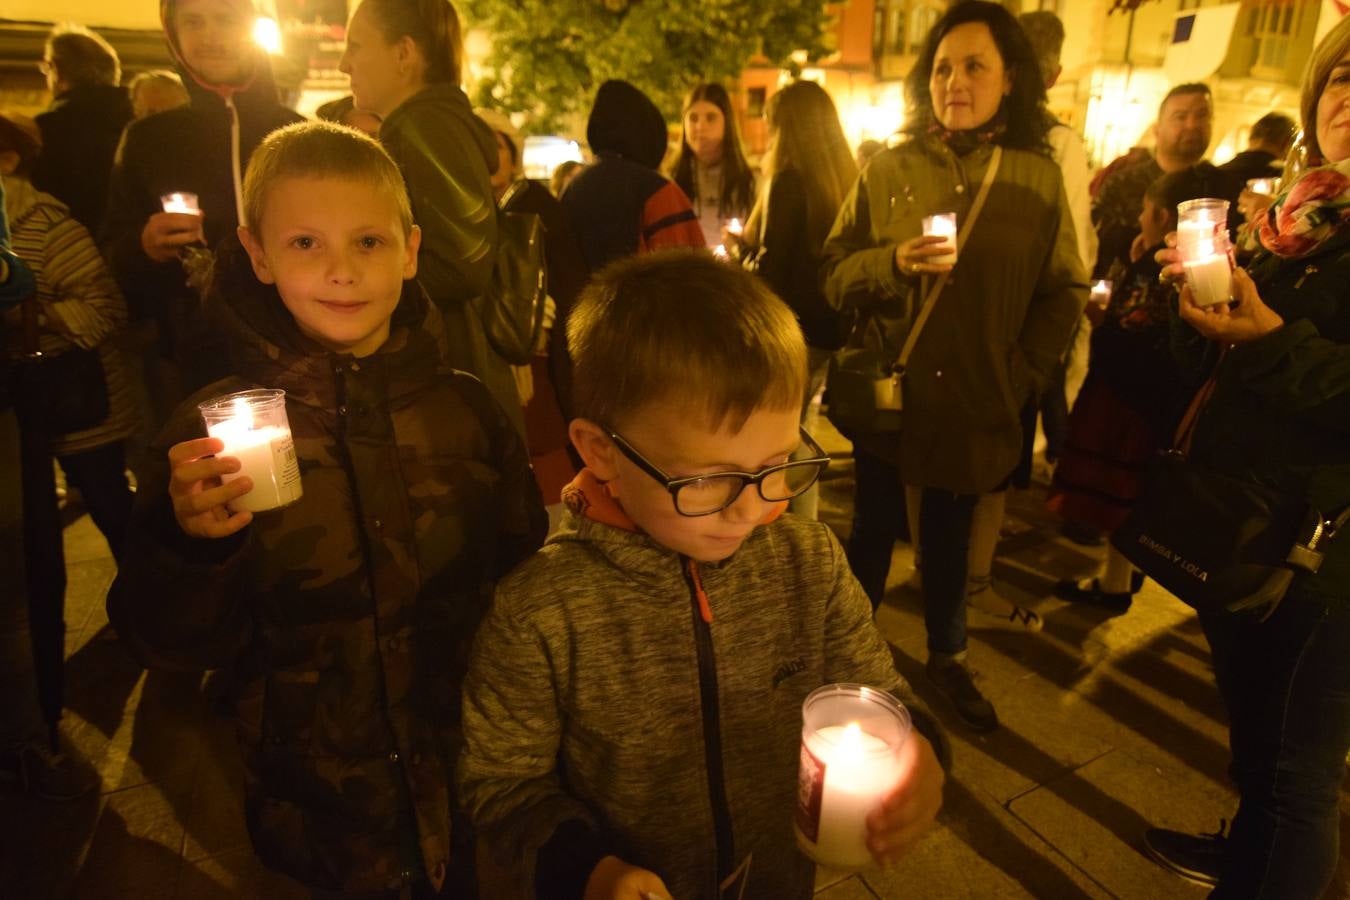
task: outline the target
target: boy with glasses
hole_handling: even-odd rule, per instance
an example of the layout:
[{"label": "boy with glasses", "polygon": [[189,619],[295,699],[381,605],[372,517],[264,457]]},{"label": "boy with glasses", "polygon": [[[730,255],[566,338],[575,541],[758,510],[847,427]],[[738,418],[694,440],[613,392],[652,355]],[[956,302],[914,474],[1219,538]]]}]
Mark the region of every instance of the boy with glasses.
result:
[{"label": "boy with glasses", "polygon": [[929,718],[916,706],[871,618],[871,606],[826,526],[782,514],[789,499],[811,487],[830,460],[798,423],[807,377],[805,343],[791,310],[752,276],[693,250],[624,259],[599,274],[574,309],[567,325],[577,413],[569,434],[587,467],[564,494],[568,515],[547,546],[502,582],[476,645],[464,691],[465,748],[458,771],[462,797],[491,856],[532,896],[603,898],[690,897],[809,898],[813,884],[811,863],[793,847],[802,702],[813,689],[834,681],[868,684],[896,693],[912,708],[917,729],[906,745],[908,776],[868,821],[870,850],[880,863],[896,860],[915,843],[939,811],[943,776],[932,747],[944,743]]}]

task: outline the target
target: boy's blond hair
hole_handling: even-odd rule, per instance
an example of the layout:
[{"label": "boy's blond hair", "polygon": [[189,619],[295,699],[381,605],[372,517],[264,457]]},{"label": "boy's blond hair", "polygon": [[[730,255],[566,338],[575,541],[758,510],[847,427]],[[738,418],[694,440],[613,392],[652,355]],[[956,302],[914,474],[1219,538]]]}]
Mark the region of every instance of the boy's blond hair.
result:
[{"label": "boy's blond hair", "polygon": [[269,190],[277,181],[293,177],[354,179],[368,183],[380,193],[395,199],[405,236],[410,233],[414,223],[406,187],[397,164],[377,141],[352,128],[323,121],[309,121],[286,126],[270,133],[252,154],[243,185],[244,223],[255,235],[259,233]]},{"label": "boy's blond hair", "polygon": [[574,403],[577,415],[614,427],[646,404],[663,401],[681,403],[716,431],[727,423],[737,432],[756,409],[796,409],[802,406],[807,386],[807,350],[795,314],[755,276],[720,261],[702,250],[676,250],[631,257],[612,264],[596,274],[567,319],[568,346],[574,363]]}]

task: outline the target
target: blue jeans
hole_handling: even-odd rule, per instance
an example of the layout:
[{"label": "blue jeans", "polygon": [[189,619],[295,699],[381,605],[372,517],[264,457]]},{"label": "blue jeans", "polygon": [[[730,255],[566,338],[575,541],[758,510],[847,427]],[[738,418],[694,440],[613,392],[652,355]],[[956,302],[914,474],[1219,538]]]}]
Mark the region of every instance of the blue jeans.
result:
[{"label": "blue jeans", "polygon": [[1350,735],[1350,589],[1333,601],[1311,594],[1296,582],[1273,616],[1264,623],[1242,616],[1207,615],[1200,618],[1211,647],[1218,685],[1230,717],[1231,774],[1241,798],[1229,835],[1220,880],[1211,899],[1264,898],[1271,900],[1317,900],[1333,877],[1338,860],[1338,797]]},{"label": "blue jeans", "polygon": [[853,449],[855,468],[855,499],[851,534],[846,550],[846,555],[853,571],[870,600],[875,611],[884,597],[894,544],[898,539],[909,540],[905,494],[898,468],[894,463],[870,452],[856,440]]},{"label": "blue jeans", "polygon": [[928,651],[952,656],[966,649],[966,590],[969,564],[968,560],[973,513],[980,495],[962,495],[931,488],[922,488],[919,512],[919,553],[922,560],[922,583]]}]

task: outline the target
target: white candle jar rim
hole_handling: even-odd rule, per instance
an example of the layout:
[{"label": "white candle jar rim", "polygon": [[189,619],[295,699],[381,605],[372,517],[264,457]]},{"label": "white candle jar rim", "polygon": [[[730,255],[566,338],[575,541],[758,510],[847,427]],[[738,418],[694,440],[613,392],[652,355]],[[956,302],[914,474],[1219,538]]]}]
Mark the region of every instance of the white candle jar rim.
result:
[{"label": "white candle jar rim", "polygon": [[199,202],[199,198],[196,193],[184,191],[173,191],[161,195],[161,204],[163,208],[167,208],[171,204],[181,204],[188,207],[193,210],[200,211]]},{"label": "white candle jar rim", "polygon": [[[1177,207],[1178,222],[1206,219],[1219,224],[1226,224],[1230,202],[1220,198],[1197,198],[1179,203]],[[1210,215],[1200,215],[1207,212]]]},{"label": "white candle jar rim", "polygon": [[285,410],[285,391],[280,389],[251,389],[214,398],[198,404],[199,412],[208,425],[222,421],[235,418],[239,413],[241,405],[247,408],[257,424],[281,424],[287,421]]},{"label": "white candle jar rim", "polygon": [[803,731],[829,746],[837,742],[820,733],[823,729],[834,727],[845,728],[855,722],[862,731],[877,739],[883,746],[872,745],[858,748],[865,757],[891,756],[907,740],[912,724],[909,712],[900,701],[886,691],[860,684],[839,683],[822,686],[813,691],[803,703]]},{"label": "white candle jar rim", "polygon": [[955,212],[943,212],[923,217],[922,221],[925,234],[930,233],[935,224],[939,221],[949,223],[954,228],[956,222],[957,216]]}]

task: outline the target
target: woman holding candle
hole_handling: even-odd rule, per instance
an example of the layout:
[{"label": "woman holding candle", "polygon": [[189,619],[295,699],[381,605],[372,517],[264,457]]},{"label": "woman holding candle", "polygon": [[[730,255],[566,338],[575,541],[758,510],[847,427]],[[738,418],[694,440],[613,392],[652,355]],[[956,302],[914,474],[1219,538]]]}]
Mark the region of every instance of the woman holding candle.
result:
[{"label": "woman holding candle", "polygon": [[[210,386],[181,406],[149,455],[127,548],[133,563],[122,568],[109,596],[109,613],[126,643],[149,665],[194,669],[236,665],[244,683],[236,710],[248,779],[245,809],[253,845],[265,863],[316,889],[373,896],[471,895],[472,851],[467,829],[452,825],[451,765],[458,748],[459,683],[466,655],[496,579],[541,543],[544,513],[521,443],[503,412],[477,380],[453,370],[447,359],[443,319],[414,281],[419,239],[399,170],[379,144],[351,129],[310,122],[275,132],[258,148],[246,176],[243,249],[221,254],[212,285],[232,347],[231,378]],[[265,419],[257,395],[285,390],[286,419]],[[246,390],[255,393],[208,405],[205,429],[196,403]]]},{"label": "woman holding candle", "polygon": [[[841,201],[858,173],[831,98],[816,82],[796,81],[774,94],[768,102],[769,148],[763,166],[766,179],[741,235],[724,232],[725,243],[747,268],[752,268],[796,313],[808,346],[810,376],[802,425],[813,430],[813,400],[824,382],[831,353],[844,345],[854,318],[830,307],[821,287],[821,250]],[[813,489],[792,505],[793,512],[815,518],[817,492]]]},{"label": "woman holding candle", "polygon": [[[1198,307],[1188,286],[1181,288],[1177,342],[1185,366],[1210,376],[1214,390],[1195,427],[1190,456],[1195,463],[1300,497],[1329,517],[1350,506],[1350,306],[1346,292],[1350,269],[1350,19],[1343,19],[1320,42],[1310,60],[1299,106],[1309,168],[1284,188],[1260,227],[1262,249],[1246,269],[1233,272],[1234,306]],[[1195,878],[1217,882],[1214,898],[1280,897],[1284,900],[1312,900],[1323,895],[1338,862],[1338,798],[1350,737],[1350,537],[1342,534],[1321,545],[1326,557],[1317,575],[1296,574],[1289,590],[1268,618],[1206,613],[1199,617],[1212,650],[1216,677],[1230,720],[1231,773],[1241,798],[1228,835],[1193,836],[1154,828],[1145,835],[1150,852],[1167,866]],[[1177,250],[1157,255],[1174,281],[1183,275]]]},{"label": "woman holding candle", "polygon": [[[1020,410],[1043,386],[1065,348],[1088,294],[1060,174],[1046,146],[1045,90],[1033,52],[1016,20],[1001,5],[974,0],[952,7],[933,28],[907,84],[907,141],[874,157],[848,196],[826,244],[827,296],[839,309],[858,310],[881,326],[869,331],[886,351],[897,354],[924,299],[940,276],[951,273],[914,348],[904,379],[904,423],[889,472],[874,473],[877,485],[859,478],[858,495],[892,488],[886,481],[903,480],[922,561],[930,677],[969,726],[984,731],[998,726],[995,710],[974,683],[965,662],[967,553],[992,553],[1002,518],[1003,491],[1022,454]],[[922,219],[953,210],[963,225],[997,148],[1002,158],[982,213],[959,247],[955,266],[932,261],[950,251],[943,236],[923,236]],[[881,538],[853,550],[889,559],[895,520],[867,529]]]},{"label": "woman holding candle", "polygon": [[497,248],[497,211],[489,177],[498,167],[498,146],[490,128],[475,116],[460,85],[463,54],[461,20],[450,0],[363,0],[352,15],[339,69],[350,76],[355,105],[382,118],[379,138],[400,166],[424,237],[420,255],[419,280],[444,316],[452,365],[481,379],[524,435],[522,406],[510,365],[491,348],[471,301],[489,289]]},{"label": "woman holding candle", "polygon": [[682,112],[683,130],[681,144],[668,173],[690,199],[709,248],[722,244],[722,230],[734,220],[745,221],[755,197],[755,178],[742,148],[730,97],[722,85],[715,83],[698,84],[686,95]]},{"label": "woman holding candle", "polygon": [[[1068,520],[1107,534],[1121,525],[1140,491],[1143,478],[1159,453],[1169,447],[1179,418],[1198,383],[1185,377],[1173,358],[1170,343],[1170,312],[1174,292],[1158,278],[1161,267],[1153,256],[1176,225],[1177,204],[1214,195],[1227,181],[1211,164],[1203,163],[1159,178],[1146,190],[1139,222],[1145,252],[1127,267],[1117,261],[1109,274],[1114,289],[1105,308],[1088,307],[1093,326],[1088,376],[1069,419],[1065,450],[1054,475],[1046,507]],[[1058,582],[1054,593],[1062,599],[1095,605],[1117,613],[1127,610],[1142,581],[1126,558],[1108,543],[1106,562],[1092,578]]]}]

